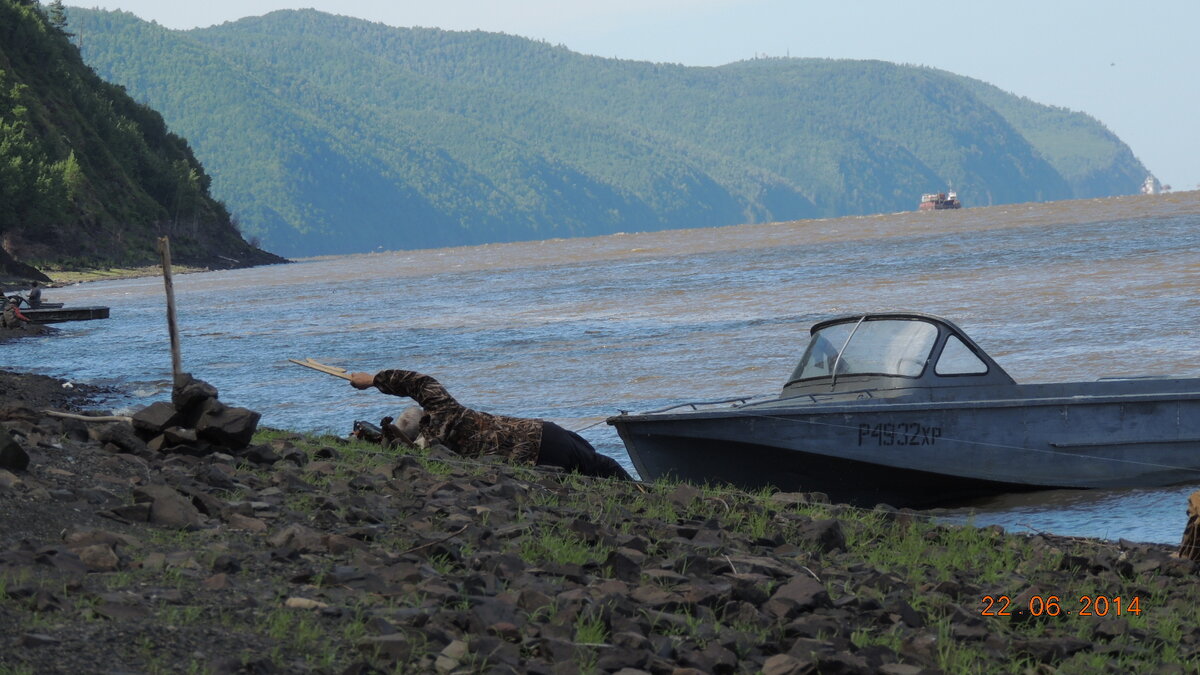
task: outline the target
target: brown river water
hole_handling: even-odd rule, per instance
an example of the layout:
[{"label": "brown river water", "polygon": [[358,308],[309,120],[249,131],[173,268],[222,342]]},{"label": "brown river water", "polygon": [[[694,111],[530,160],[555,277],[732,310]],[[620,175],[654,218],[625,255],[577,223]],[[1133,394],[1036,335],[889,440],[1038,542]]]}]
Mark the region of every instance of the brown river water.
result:
[{"label": "brown river water", "polygon": [[[630,466],[619,438],[602,420],[620,410],[643,411],[681,402],[777,393],[799,356],[812,322],[834,315],[875,310],[914,310],[942,315],[959,324],[1019,382],[1092,380],[1102,376],[1200,375],[1200,191],[1173,194],[910,213],[309,259],[287,265],[176,276],[184,368],[219,387],[222,400],[263,412],[263,425],[346,434],[355,418],[375,421],[408,403],[373,392],[355,392],[343,381],[287,363],[287,359],[308,357],[354,370],[409,368],[437,376],[462,403],[490,412],[548,418],[581,432],[600,449]],[[0,367],[118,386],[131,393],[108,404],[132,408],[167,397],[170,363],[162,279],[150,278],[92,283],[46,291],[45,300],[111,306],[111,320],[63,324],[56,335],[0,344]],[[998,499],[946,514],[947,518],[1074,535],[1177,543],[1192,486],[1157,490],[1043,492]]]}]

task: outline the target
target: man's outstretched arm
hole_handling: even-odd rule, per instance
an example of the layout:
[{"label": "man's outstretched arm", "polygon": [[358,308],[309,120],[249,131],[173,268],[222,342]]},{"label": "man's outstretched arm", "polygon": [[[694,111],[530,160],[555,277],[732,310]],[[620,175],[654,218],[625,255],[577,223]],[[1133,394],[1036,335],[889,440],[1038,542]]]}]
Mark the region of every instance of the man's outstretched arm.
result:
[{"label": "man's outstretched arm", "polygon": [[413,371],[403,370],[385,370],[373,375],[366,373],[351,373],[350,384],[357,389],[366,389],[373,386],[383,393],[387,394],[412,398],[423,408],[429,411],[451,408],[461,408],[460,404],[455,400],[437,380],[430,376]]}]

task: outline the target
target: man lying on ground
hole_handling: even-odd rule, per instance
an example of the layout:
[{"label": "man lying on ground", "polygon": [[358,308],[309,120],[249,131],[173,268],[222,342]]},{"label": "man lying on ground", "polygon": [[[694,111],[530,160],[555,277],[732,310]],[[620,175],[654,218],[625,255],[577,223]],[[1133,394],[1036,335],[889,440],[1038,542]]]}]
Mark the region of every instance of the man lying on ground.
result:
[{"label": "man lying on ground", "polygon": [[438,381],[428,375],[406,370],[385,370],[373,375],[363,372],[350,374],[350,384],[360,391],[373,386],[384,394],[413,398],[424,410],[419,426],[420,435],[429,443],[438,443],[463,456],[500,455],[517,464],[533,464],[554,466],[592,476],[630,479],[629,474],[613,459],[599,453],[582,437],[553,423],[538,419],[508,417],[479,412],[465,407],[455,400]]}]

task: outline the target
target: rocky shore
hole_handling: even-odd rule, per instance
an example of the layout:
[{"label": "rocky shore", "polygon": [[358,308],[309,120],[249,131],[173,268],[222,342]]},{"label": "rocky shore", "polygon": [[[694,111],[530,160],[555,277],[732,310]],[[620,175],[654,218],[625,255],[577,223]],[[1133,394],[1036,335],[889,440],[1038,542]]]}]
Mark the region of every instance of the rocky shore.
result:
[{"label": "rocky shore", "polygon": [[34,336],[49,335],[56,333],[58,329],[52,326],[36,324],[26,324],[22,326],[10,328],[0,326],[0,345],[11,340]]},{"label": "rocky shore", "polygon": [[611,482],[493,463],[466,462],[442,449],[386,451],[364,443],[257,428],[258,415],[225,402],[201,381],[177,389],[173,399],[138,412],[132,421],[85,421],[48,415],[44,410],[81,411],[95,392],[37,376],[0,373],[0,673],[767,673],[1107,673],[1200,671],[1200,591],[1195,564],[1158,545],[1005,534],[1002,530],[937,525],[916,512],[825,505],[820,495],[756,493],[683,484]]},{"label": "rocky shore", "polygon": [[[89,269],[49,269],[44,273],[16,275],[6,273],[0,268],[0,290],[9,294],[25,294],[32,279],[44,282],[44,288],[53,288],[96,281],[108,281],[149,277],[161,277],[162,269],[160,265],[130,267],[113,267]],[[248,265],[235,265],[220,258],[193,265],[173,265],[173,275],[179,275],[216,270],[243,267]],[[281,258],[259,261],[247,266],[287,263],[292,261]]]}]

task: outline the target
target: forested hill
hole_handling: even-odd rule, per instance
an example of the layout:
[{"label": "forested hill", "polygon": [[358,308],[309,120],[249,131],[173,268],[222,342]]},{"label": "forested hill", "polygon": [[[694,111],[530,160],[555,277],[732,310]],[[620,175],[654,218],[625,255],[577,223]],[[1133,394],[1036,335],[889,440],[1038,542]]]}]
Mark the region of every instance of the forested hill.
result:
[{"label": "forested hill", "polygon": [[35,2],[13,0],[0,1],[0,277],[48,279],[37,268],[72,268],[147,264],[157,259],[154,247],[158,236],[170,235],[174,258],[180,262],[224,267],[282,261],[247,244],[236,230],[225,207],[209,195],[209,179],[184,140],[168,131],[160,115],[126,95],[120,87],[102,81],[84,63],[64,32],[61,20],[54,22]]},{"label": "forested hill", "polygon": [[1136,193],[1147,171],[1120,140],[1087,115],[1042,106],[948,72],[872,61],[763,59],[705,68],[597,58],[513,35],[399,28],[307,10],[282,11],[204,29],[172,31],[129,14],[70,9],[71,28],[83,36],[83,57],[99,72],[162,112],[172,127],[187,135],[214,176],[214,189],[267,246],[289,256],[422,247],[912,210],[923,193],[953,187],[968,206]]}]

